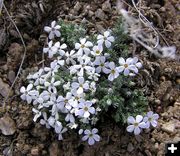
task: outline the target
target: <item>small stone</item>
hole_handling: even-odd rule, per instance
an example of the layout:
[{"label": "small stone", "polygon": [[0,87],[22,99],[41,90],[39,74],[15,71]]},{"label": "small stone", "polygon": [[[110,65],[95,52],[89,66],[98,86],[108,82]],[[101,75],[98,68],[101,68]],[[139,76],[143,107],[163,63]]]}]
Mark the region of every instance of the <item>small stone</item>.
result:
[{"label": "small stone", "polygon": [[105,1],[102,5],[102,10],[106,12],[111,12],[111,2],[110,4],[109,0]]},{"label": "small stone", "polygon": [[10,86],[4,82],[3,81],[0,77],[0,93],[3,97],[7,97],[9,92]]},{"label": "small stone", "polygon": [[33,147],[31,150],[31,155],[35,156],[39,156],[40,152],[38,147]]},{"label": "small stone", "polygon": [[134,147],[132,143],[129,143],[127,149],[128,152],[132,152],[134,149]]},{"label": "small stone", "polygon": [[168,133],[174,133],[175,131],[175,124],[170,122],[168,123],[166,123],[162,125],[162,130]]},{"label": "small stone", "polygon": [[155,143],[155,149],[159,149],[159,144],[157,143]]},{"label": "small stone", "polygon": [[2,132],[2,134],[7,135],[13,135],[14,134],[16,130],[16,126],[14,120],[11,119],[8,114],[5,114],[4,117],[0,118],[0,129]]},{"label": "small stone", "polygon": [[49,152],[50,156],[58,156],[58,153],[60,153],[60,151],[58,147],[58,142],[54,141],[56,142],[54,142],[50,145]]},{"label": "small stone", "polygon": [[95,17],[100,18],[98,19],[105,20],[106,19],[106,15],[105,14],[102,10],[103,9],[98,9],[95,13]]},{"label": "small stone", "polygon": [[15,72],[11,70],[8,72],[8,78],[11,83],[13,83],[13,82],[15,78]]},{"label": "small stone", "polygon": [[77,12],[81,9],[82,5],[79,3],[81,2],[77,2],[74,7],[74,11]]}]

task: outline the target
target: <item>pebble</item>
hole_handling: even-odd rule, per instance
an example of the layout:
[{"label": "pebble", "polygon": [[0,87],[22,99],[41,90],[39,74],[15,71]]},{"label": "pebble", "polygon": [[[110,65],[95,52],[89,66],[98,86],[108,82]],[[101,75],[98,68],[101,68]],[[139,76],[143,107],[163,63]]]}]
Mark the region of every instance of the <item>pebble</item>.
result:
[{"label": "pebble", "polygon": [[98,9],[95,13],[95,17],[100,18],[98,19],[105,20],[106,19],[106,15],[105,14],[102,10],[103,9]]},{"label": "pebble", "polygon": [[132,152],[134,149],[134,147],[132,143],[129,143],[127,149],[128,152]]},{"label": "pebble", "polygon": [[171,122],[167,123],[166,123],[162,125],[162,130],[168,133],[174,133],[175,131],[175,124]]},{"label": "pebble", "polygon": [[39,156],[40,152],[38,147],[33,147],[31,150],[31,155],[35,156]]},{"label": "pebble", "polygon": [[0,93],[3,97],[7,97],[10,87],[8,84],[4,83],[2,79],[0,77]]},{"label": "pebble", "polygon": [[2,134],[7,135],[13,135],[15,133],[16,129],[16,125],[14,121],[15,120],[12,120],[10,116],[7,114],[6,114],[1,118],[0,119],[0,129],[2,133]]},{"label": "pebble", "polygon": [[106,12],[111,12],[111,5],[109,1],[110,0],[105,1],[102,5],[102,10]]},{"label": "pebble", "polygon": [[12,70],[11,69],[8,73],[8,78],[11,83],[13,83],[13,82],[15,78],[15,72]]}]

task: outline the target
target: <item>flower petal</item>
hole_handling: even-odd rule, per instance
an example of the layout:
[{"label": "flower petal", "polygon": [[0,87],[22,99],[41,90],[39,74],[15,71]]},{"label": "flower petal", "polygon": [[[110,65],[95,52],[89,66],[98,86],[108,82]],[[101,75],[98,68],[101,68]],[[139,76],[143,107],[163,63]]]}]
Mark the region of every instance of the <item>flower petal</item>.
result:
[{"label": "flower petal", "polygon": [[142,121],[143,117],[141,115],[137,115],[136,118],[136,122],[140,123]]},{"label": "flower petal", "polygon": [[104,34],[105,37],[107,37],[111,34],[110,33],[109,31],[105,31]]},{"label": "flower petal", "polygon": [[86,47],[92,47],[94,45],[89,41],[88,40],[85,44]]},{"label": "flower petal", "polygon": [[92,130],[92,134],[98,133],[98,129],[97,128],[93,128]]},{"label": "flower petal", "polygon": [[133,126],[135,125],[130,125],[126,128],[127,132],[133,132],[135,127]]},{"label": "flower petal", "polygon": [[120,65],[124,65],[125,63],[125,62],[124,58],[120,57],[122,58],[119,58],[119,63]]},{"label": "flower petal", "polygon": [[127,76],[129,75],[129,70],[130,69],[126,68],[124,70],[124,75]]},{"label": "flower petal", "polygon": [[157,120],[159,117],[159,115],[157,114],[153,114],[152,117],[153,115],[153,119]]},{"label": "flower petal", "polygon": [[112,47],[111,46],[111,42],[107,40],[105,40],[105,46],[108,48]]},{"label": "flower petal", "polygon": [[85,141],[88,139],[88,135],[86,135],[82,137],[82,140]]},{"label": "flower petal", "polygon": [[137,135],[139,135],[141,131],[139,127],[136,127],[134,130],[134,134]]},{"label": "flower petal", "polygon": [[108,41],[113,42],[115,41],[114,37],[112,36],[111,36],[107,38]]},{"label": "flower petal", "polygon": [[100,141],[100,136],[96,134],[95,133],[93,137],[95,141]]},{"label": "flower petal", "polygon": [[152,123],[150,124],[154,127],[157,127],[157,122],[158,121],[154,120],[150,122]]},{"label": "flower petal", "polygon": [[95,142],[93,138],[91,136],[88,140],[88,144],[91,145],[93,145]]},{"label": "flower petal", "polygon": [[129,116],[127,120],[128,123],[133,124],[135,123],[135,121],[134,117],[130,116]]}]

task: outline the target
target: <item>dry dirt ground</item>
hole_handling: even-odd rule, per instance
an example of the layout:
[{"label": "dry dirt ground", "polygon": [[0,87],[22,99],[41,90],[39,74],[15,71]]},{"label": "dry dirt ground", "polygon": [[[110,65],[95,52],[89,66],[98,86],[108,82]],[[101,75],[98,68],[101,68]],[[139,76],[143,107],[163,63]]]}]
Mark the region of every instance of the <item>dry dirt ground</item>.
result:
[{"label": "dry dirt ground", "polygon": [[[65,135],[63,142],[59,142],[53,132],[32,121],[32,106],[21,101],[19,97],[19,89],[25,80],[28,73],[34,70],[42,65],[42,50],[45,39],[43,32],[43,27],[48,24],[53,20],[58,18],[77,23],[86,23],[89,33],[98,32],[113,26],[119,15],[116,9],[116,0],[94,0],[90,1],[86,0],[79,1],[75,0],[30,0],[26,1],[22,0],[6,0],[5,4],[12,18],[15,22],[23,36],[27,47],[27,52],[23,66],[23,69],[13,89],[7,104],[6,115],[0,108],[0,116],[9,120],[12,135],[4,135],[0,132],[0,155],[29,156],[44,156],[48,155],[53,156],[123,156],[129,155],[146,156],[164,155],[165,142],[170,141],[180,141],[180,97],[180,63],[176,61],[155,58],[154,56],[147,55],[146,51],[141,46],[136,45],[135,53],[140,57],[144,64],[144,68],[141,73],[142,77],[138,85],[144,89],[149,101],[149,107],[160,114],[159,125],[156,129],[136,137],[125,132],[125,128],[120,125],[116,125],[109,120],[99,126],[100,132],[102,137],[102,141],[94,146],[90,147],[85,143],[81,142],[75,133]],[[2,106],[3,101],[17,73],[24,51],[20,38],[13,25],[4,10],[0,18],[0,105]],[[177,0],[141,0],[139,6],[142,12],[148,19],[154,23],[157,28],[162,34],[169,45],[176,45],[178,54],[180,49],[180,29],[179,25],[180,19],[179,15],[180,11],[180,5]],[[132,8],[131,0],[125,0],[124,7],[125,8],[135,12]]]}]

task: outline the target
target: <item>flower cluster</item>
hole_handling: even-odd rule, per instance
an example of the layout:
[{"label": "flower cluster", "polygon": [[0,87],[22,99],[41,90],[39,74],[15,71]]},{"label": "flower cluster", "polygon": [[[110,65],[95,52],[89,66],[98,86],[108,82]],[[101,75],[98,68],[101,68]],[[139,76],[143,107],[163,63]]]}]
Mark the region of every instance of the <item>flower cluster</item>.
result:
[{"label": "flower cluster", "polygon": [[159,117],[159,115],[155,113],[155,115],[151,110],[150,113],[149,111],[143,119],[143,116],[139,115],[135,116],[137,117],[135,118],[131,116],[129,116],[127,120],[128,124],[131,124],[127,127],[127,131],[130,132],[132,132],[133,132],[133,130],[135,135],[139,135],[143,128],[144,129],[149,129],[151,125],[154,127],[158,126],[157,125],[157,121]]},{"label": "flower cluster", "polygon": [[[73,48],[66,46],[69,44],[62,43],[54,38],[61,36],[60,30],[62,26],[56,25],[56,21],[52,21],[51,27],[45,27],[44,29],[49,35],[49,40],[46,47],[43,49],[43,53],[47,53],[49,58],[53,58],[53,60],[50,64],[50,67],[46,67],[39,69],[39,71],[33,74],[29,74],[27,78],[29,80],[29,84],[25,89],[24,85],[20,90],[22,99],[28,102],[28,104],[33,103],[34,122],[38,121],[47,128],[53,128],[58,137],[59,141],[63,139],[62,134],[68,131],[68,129],[79,129],[79,134],[85,136],[81,137],[83,141],[88,140],[89,145],[93,145],[96,141],[100,141],[97,128],[94,127],[99,118],[98,119],[98,114],[102,111],[98,104],[98,97],[94,96],[101,77],[103,77],[111,82],[118,78],[120,76],[135,76],[138,72],[138,71],[142,66],[141,62],[139,62],[137,57],[124,59],[125,58],[119,57],[117,65],[114,61],[110,61],[106,51],[113,48],[113,42],[115,41],[115,37],[111,35],[111,31],[105,31],[103,35],[98,35],[96,41],[92,42],[85,38],[81,38],[75,44]],[[131,116],[129,120],[131,124],[136,123]],[[141,122],[138,115],[137,119],[137,123]],[[133,131],[131,126],[127,131]],[[136,129],[136,134],[140,131]],[[147,119],[147,121],[152,122]]]}]

